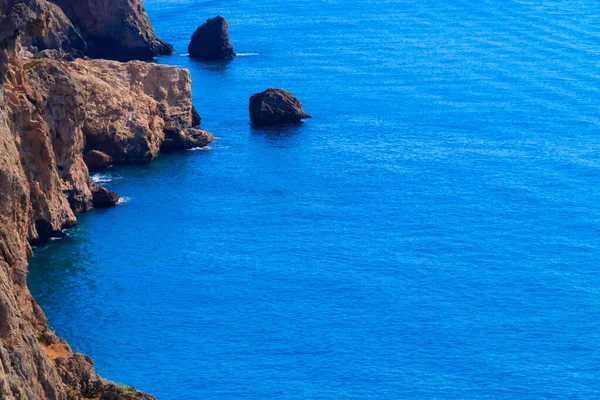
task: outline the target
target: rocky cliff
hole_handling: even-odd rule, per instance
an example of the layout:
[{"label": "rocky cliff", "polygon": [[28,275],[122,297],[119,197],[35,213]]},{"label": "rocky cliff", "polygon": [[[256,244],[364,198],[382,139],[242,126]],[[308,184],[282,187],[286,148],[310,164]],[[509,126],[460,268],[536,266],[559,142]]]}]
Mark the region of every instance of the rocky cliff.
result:
[{"label": "rocky cliff", "polygon": [[[151,161],[161,150],[169,150],[206,145],[212,138],[211,134],[198,128],[199,118],[192,106],[189,72],[177,68],[135,61],[126,63],[104,60],[68,60],[79,51],[85,52],[93,32],[73,23],[58,5],[41,0],[19,1],[0,0],[0,399],[149,399],[153,397],[128,387],[116,385],[96,375],[90,358],[72,351],[68,344],[48,329],[45,315],[33,299],[26,285],[27,259],[32,254],[30,244],[44,241],[77,223],[74,212],[91,209],[94,204],[92,192],[99,189],[91,183],[85,160],[90,153],[106,156],[109,163],[130,163]],[[140,43],[148,43],[154,34],[148,31],[131,44],[135,55]],[[140,3],[135,1],[114,0],[122,6],[113,16]],[[135,19],[135,12],[128,17]]]},{"label": "rocky cliff", "polygon": [[157,38],[150,24],[141,0],[53,0],[64,12],[87,43],[86,55],[97,58],[105,58],[124,61],[137,59],[142,60],[149,60],[158,55],[167,55],[173,52],[172,46]]},{"label": "rocky cliff", "polygon": [[85,56],[123,61],[136,60],[151,60],[154,56],[171,54],[173,50],[172,46],[157,38],[151,26],[141,0],[0,0],[0,7],[7,11],[0,18],[0,27],[9,29],[20,21],[27,20],[31,22],[27,31],[22,33],[20,43],[26,51],[34,54],[46,50],[55,51],[61,58],[75,58]]}]

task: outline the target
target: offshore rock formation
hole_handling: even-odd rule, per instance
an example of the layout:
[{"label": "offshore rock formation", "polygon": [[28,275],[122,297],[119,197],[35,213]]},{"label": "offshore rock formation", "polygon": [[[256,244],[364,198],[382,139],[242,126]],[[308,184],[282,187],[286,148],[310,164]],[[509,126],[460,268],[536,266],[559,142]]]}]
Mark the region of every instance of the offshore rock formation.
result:
[{"label": "offshore rock formation", "polygon": [[208,19],[203,25],[199,26],[192,36],[191,41],[188,47],[188,52],[190,57],[202,60],[227,60],[233,58],[235,54],[229,38],[227,20],[220,16]]},{"label": "offshore rock formation", "polygon": [[117,193],[111,191],[97,184],[92,184],[91,187],[93,206],[96,208],[107,208],[112,207],[118,204],[120,197]]},{"label": "offshore rock formation", "polygon": [[281,89],[270,88],[265,91],[255,94],[250,98],[249,109],[251,121],[256,125],[268,125],[290,123],[296,123],[306,118],[312,117],[303,111],[301,102],[291,93]]},{"label": "offshore rock formation", "polygon": [[[132,388],[116,385],[98,376],[89,357],[73,352],[67,343],[48,328],[45,315],[33,299],[26,285],[27,257],[32,255],[30,243],[37,243],[62,234],[62,230],[76,224],[75,212],[115,204],[118,196],[91,182],[83,155],[98,149],[118,162],[132,163],[151,160],[163,146],[169,149],[206,144],[211,138],[211,134],[197,128],[198,117],[191,105],[189,73],[178,68],[138,62],[124,64],[105,60],[60,61],[52,59],[57,54],[61,57],[88,50],[76,28],[57,5],[43,0],[0,0],[0,399],[56,400],[89,399],[113,400],[154,398]],[[33,46],[44,47],[49,58],[35,58]],[[122,12],[120,5],[130,6],[137,3],[114,0],[115,14]]]},{"label": "offshore rock formation", "polygon": [[113,163],[113,159],[108,155],[97,150],[91,150],[84,154],[84,162],[88,167],[89,171],[97,171],[106,169],[110,167]]}]

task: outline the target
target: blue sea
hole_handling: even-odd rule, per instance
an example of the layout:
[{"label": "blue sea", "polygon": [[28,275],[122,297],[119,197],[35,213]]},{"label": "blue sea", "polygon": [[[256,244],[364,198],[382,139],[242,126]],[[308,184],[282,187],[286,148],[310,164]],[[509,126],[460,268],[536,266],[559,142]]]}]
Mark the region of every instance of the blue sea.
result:
[{"label": "blue sea", "polygon": [[[145,5],[158,35],[175,46],[175,54],[157,61],[191,70],[194,104],[217,139],[206,149],[165,155],[149,165],[113,169],[94,177],[126,198],[117,208],[78,215],[79,223],[65,238],[36,249],[29,276],[30,289],[49,317],[50,325],[76,349],[92,356],[101,375],[154,394],[161,400],[196,399],[600,399],[600,2],[593,0],[494,1],[490,0],[301,0],[240,1],[146,0]],[[270,86],[293,91],[313,118],[300,125],[258,129],[249,125],[248,98]],[[201,63],[186,57],[188,41],[198,24],[219,14],[228,18],[232,43],[239,56],[229,63]]]}]

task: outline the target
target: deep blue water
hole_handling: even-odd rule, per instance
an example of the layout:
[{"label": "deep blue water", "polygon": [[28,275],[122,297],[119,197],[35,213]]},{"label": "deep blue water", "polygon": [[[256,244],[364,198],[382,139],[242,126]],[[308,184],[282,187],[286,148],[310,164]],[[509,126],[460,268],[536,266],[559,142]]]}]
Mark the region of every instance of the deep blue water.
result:
[{"label": "deep blue water", "polygon": [[[30,268],[30,287],[56,329],[73,347],[92,356],[101,375],[147,390],[162,399],[499,399],[600,398],[600,3],[594,0],[514,1],[471,0],[405,1],[330,0],[238,1],[146,0],[146,6],[158,35],[175,45],[176,54],[158,61],[191,69],[195,104],[203,118],[203,126],[219,137],[207,151],[191,151],[162,157],[150,165],[109,170],[107,186],[130,200],[114,209],[83,214],[70,236],[38,250]],[[299,126],[254,130],[247,121],[248,96],[269,86],[282,87],[295,93],[314,118]],[[226,64],[194,62],[187,57],[187,42],[197,25],[218,13],[228,18],[234,49],[243,55]]]}]

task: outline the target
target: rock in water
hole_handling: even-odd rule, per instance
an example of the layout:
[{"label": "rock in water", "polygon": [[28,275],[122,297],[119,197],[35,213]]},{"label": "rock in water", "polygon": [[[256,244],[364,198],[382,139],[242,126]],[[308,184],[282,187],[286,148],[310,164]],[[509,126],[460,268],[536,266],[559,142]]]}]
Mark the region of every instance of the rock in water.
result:
[{"label": "rock in water", "polygon": [[113,159],[107,154],[97,150],[92,150],[85,154],[84,155],[84,159],[85,163],[90,171],[97,171],[106,169],[113,164]]},{"label": "rock in water", "polygon": [[161,145],[160,150],[165,152],[202,147],[203,147],[214,140],[212,133],[208,131],[196,128],[184,130],[177,128],[164,130],[165,138]]},{"label": "rock in water", "polygon": [[296,123],[306,118],[311,118],[311,116],[303,111],[301,102],[291,93],[281,89],[270,88],[265,91],[255,94],[250,98],[249,111],[252,122],[257,125],[267,125],[291,123]]},{"label": "rock in water", "polygon": [[91,188],[93,199],[93,206],[96,208],[108,208],[116,205],[121,197],[117,193],[110,191],[102,186],[97,184],[92,184]]},{"label": "rock in water", "polygon": [[235,54],[229,38],[227,20],[220,16],[213,18],[207,19],[206,23],[198,27],[192,37],[188,50],[190,57],[203,60],[227,60],[233,58]]}]

